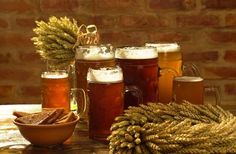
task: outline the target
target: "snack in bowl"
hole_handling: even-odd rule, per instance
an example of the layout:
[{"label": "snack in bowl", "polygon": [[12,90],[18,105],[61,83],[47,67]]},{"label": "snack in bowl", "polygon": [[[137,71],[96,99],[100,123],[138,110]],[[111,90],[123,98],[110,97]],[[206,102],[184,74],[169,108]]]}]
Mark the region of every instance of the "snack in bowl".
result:
[{"label": "snack in bowl", "polygon": [[14,111],[13,114],[17,117],[13,122],[18,128],[22,136],[27,140],[33,144],[36,145],[46,146],[51,145],[61,144],[65,141],[72,135],[76,125],[79,119],[79,117],[72,112],[65,113],[64,109],[56,108],[58,109],[50,109],[46,108],[41,111],[43,112],[32,113],[28,113],[24,112]]}]

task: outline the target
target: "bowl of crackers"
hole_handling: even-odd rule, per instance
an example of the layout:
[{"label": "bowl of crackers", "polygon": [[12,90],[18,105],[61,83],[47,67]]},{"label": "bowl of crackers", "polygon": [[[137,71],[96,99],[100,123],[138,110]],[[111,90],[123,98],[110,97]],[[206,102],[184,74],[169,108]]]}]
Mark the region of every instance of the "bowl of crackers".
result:
[{"label": "bowl of crackers", "polygon": [[33,113],[28,113],[24,112],[14,111],[13,114],[17,117],[13,122],[18,128],[22,136],[32,144],[36,145],[45,146],[61,144],[71,137],[74,131],[76,125],[79,119],[79,117],[72,112],[65,112],[64,109],[58,108],[54,109],[44,108],[41,112]]}]

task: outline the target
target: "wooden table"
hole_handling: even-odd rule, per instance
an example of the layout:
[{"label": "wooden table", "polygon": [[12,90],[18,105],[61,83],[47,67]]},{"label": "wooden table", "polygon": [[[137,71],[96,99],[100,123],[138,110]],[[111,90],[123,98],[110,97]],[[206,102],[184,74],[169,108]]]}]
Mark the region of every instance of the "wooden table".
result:
[{"label": "wooden table", "polygon": [[16,126],[12,123],[12,121],[15,117],[11,113],[15,110],[19,111],[36,112],[41,110],[41,106],[39,105],[33,104],[35,105],[0,105],[0,153],[9,153],[38,154],[48,154],[52,153],[61,154],[59,153],[68,154],[107,154],[108,152],[108,145],[92,140],[88,138],[88,131],[85,129],[81,129],[81,126],[78,124],[72,137],[62,145],[47,147],[41,147],[35,146],[31,144],[26,140],[22,137],[19,131]]}]

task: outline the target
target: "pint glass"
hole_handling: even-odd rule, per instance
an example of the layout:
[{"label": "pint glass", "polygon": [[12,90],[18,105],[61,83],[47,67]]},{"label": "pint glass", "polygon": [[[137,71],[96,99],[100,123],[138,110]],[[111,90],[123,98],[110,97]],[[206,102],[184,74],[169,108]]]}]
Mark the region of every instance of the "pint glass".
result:
[{"label": "pint glass", "polygon": [[174,76],[181,76],[182,74],[181,68],[182,66],[182,54],[181,54],[179,45],[176,43],[146,43],[146,46],[150,47],[154,47],[158,53],[158,64],[161,70],[167,69],[170,70],[174,70],[172,71],[165,71],[159,76],[158,91],[159,102],[164,103],[169,103],[172,99],[172,86]]},{"label": "pint glass", "polygon": [[[112,46],[110,45],[101,45],[99,46],[80,46],[76,48],[76,54],[75,56],[76,60],[75,65],[77,88],[82,88],[87,94],[87,76],[88,68],[97,68],[104,67],[115,66],[114,51],[113,53]],[[82,116],[82,121],[83,119],[86,123],[87,121],[88,113],[88,109],[89,107],[87,103],[87,112],[84,113],[86,114]],[[83,106],[84,102],[80,100],[81,101],[77,101],[80,103],[79,106]]]},{"label": "pint glass", "polygon": [[[110,133],[110,128],[116,117],[123,113],[124,99],[124,95],[125,91],[129,91],[131,89],[125,87],[123,81],[123,75],[122,71],[120,67],[105,67],[107,68],[93,69],[89,69],[87,78],[88,82],[88,94],[90,102],[89,115],[89,138],[102,141],[106,141],[106,139]],[[137,96],[141,98],[141,95]]]},{"label": "pint glass", "polygon": [[[117,61],[121,68],[122,68],[124,76],[124,81],[125,85],[129,86],[133,85],[138,87],[141,90],[143,98],[143,103],[145,104],[148,102],[155,102],[159,99],[157,98],[158,90],[158,55],[154,48],[148,47],[123,47],[125,48],[120,48],[116,50],[115,55]],[[129,106],[138,106],[138,102],[137,99],[132,92],[125,94],[125,109]]]},{"label": "pint glass", "polygon": [[205,100],[204,102],[205,97],[204,97],[206,92],[209,92],[210,89],[212,93],[214,90],[215,96],[215,102],[217,102],[213,104],[220,104],[220,94],[219,89],[218,89],[214,86],[204,86],[204,81],[202,77],[192,76],[178,76],[180,77],[175,77],[173,81],[173,100],[178,103],[180,103],[184,101],[185,100],[193,104],[200,105],[200,104],[204,104]]},{"label": "pint glass", "polygon": [[50,71],[44,72],[41,74],[42,88],[42,107],[45,108],[64,108],[66,112],[67,111],[70,111],[70,86],[68,74],[66,71],[62,70],[57,70],[55,71]]}]

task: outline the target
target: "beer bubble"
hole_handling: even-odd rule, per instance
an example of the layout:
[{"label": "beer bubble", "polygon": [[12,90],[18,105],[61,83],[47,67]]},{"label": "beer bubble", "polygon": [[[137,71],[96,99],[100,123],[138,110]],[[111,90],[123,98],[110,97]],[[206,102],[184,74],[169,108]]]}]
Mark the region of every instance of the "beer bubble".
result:
[{"label": "beer bubble", "polygon": [[115,53],[115,58],[122,59],[150,59],[158,57],[158,53],[155,50],[155,48],[147,47],[125,47],[123,48],[118,48]]},{"label": "beer bubble", "polygon": [[156,51],[161,52],[179,52],[180,50],[180,46],[176,43],[147,43],[144,45],[148,47],[152,47],[156,48]]},{"label": "beer bubble", "polygon": [[120,67],[110,68],[112,67],[103,67],[105,68],[95,69],[90,68],[88,71],[88,73],[87,78],[88,82],[105,83],[111,83],[123,81],[123,75],[122,71]]},{"label": "beer bubble", "polygon": [[109,46],[102,45],[100,46],[83,46],[76,48],[76,53],[75,55],[76,59],[85,60],[100,60],[113,59],[114,57],[114,52],[111,51]]},{"label": "beer bubble", "polygon": [[58,72],[60,71],[56,72],[58,71],[53,71],[51,72],[44,72],[41,74],[41,78],[56,79],[67,78],[68,77],[68,73],[64,72]]},{"label": "beer bubble", "polygon": [[180,77],[175,77],[174,79],[175,81],[184,82],[198,82],[203,81],[203,78],[199,77],[195,76],[197,77],[193,76],[178,76]]}]

